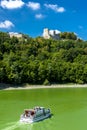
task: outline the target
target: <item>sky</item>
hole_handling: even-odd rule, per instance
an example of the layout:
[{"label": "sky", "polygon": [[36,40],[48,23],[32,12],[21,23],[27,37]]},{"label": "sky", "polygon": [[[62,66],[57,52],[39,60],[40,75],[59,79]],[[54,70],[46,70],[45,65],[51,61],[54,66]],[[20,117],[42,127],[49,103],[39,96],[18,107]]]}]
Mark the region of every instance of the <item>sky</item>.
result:
[{"label": "sky", "polygon": [[0,31],[9,32],[15,32],[27,34],[32,37],[42,36],[43,30],[45,28],[47,28],[51,30],[58,30],[62,32],[73,32],[80,38],[84,40],[87,40],[87,0],[35,0],[31,1],[27,0],[0,0]]}]

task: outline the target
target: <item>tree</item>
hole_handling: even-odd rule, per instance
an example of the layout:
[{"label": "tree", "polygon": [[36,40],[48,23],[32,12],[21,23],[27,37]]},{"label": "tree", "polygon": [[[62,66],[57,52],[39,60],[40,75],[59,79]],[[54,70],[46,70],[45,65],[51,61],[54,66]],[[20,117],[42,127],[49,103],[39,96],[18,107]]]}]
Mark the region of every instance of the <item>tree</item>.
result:
[{"label": "tree", "polygon": [[0,44],[4,43],[5,42],[10,40],[10,38],[9,34],[4,32],[0,32]]},{"label": "tree", "polygon": [[60,33],[60,38],[63,39],[69,39],[76,40],[77,38],[76,34],[72,32],[73,33],[69,32],[62,32],[64,33]]},{"label": "tree", "polygon": [[87,83],[87,41],[83,41],[75,40],[75,34],[73,33],[65,32],[61,34],[61,38],[60,40],[46,39],[39,37],[35,38],[31,38],[27,36],[23,37],[28,40],[23,40],[22,42],[22,38],[20,41],[17,37],[10,38],[8,34],[6,33],[0,33],[1,37],[0,38],[1,42],[0,43],[0,82],[15,84],[29,83],[30,84],[42,84],[61,83],[66,83],[70,82],[77,83]]}]

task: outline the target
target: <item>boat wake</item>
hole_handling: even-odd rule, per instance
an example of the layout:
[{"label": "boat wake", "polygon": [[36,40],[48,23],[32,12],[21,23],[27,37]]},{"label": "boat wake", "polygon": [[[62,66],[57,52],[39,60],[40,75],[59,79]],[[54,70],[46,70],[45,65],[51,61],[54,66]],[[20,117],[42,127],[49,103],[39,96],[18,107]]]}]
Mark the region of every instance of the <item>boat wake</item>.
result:
[{"label": "boat wake", "polygon": [[14,130],[18,128],[21,130],[25,130],[24,129],[28,130],[32,130],[33,124],[24,124],[26,123],[23,124],[18,121],[19,122],[14,122],[8,123],[4,126],[6,127],[0,130]]}]

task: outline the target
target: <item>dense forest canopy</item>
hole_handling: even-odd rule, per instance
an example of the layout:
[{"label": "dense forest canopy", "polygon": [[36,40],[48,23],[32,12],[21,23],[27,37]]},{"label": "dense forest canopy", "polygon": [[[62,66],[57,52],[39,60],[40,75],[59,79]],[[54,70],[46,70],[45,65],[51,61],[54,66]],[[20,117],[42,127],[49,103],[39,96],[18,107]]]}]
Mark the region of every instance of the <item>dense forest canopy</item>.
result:
[{"label": "dense forest canopy", "polygon": [[87,42],[82,40],[78,39],[74,33],[69,33],[65,32],[60,34],[60,40],[47,39],[41,38],[43,37],[32,38],[27,35],[22,34],[24,35],[23,36],[22,38],[12,37],[11,39],[8,33],[0,32],[0,83],[19,84],[27,83],[32,84],[43,84],[62,83],[81,83],[79,84],[87,83]]}]

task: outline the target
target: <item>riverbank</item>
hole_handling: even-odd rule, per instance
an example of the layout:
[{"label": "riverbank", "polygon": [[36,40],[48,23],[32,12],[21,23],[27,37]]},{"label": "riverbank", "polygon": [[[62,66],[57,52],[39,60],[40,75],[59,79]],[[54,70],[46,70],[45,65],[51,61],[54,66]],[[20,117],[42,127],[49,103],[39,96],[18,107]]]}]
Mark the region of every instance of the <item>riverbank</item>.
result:
[{"label": "riverbank", "polygon": [[[59,84],[55,85],[45,85],[47,86],[43,85],[29,85],[19,86],[15,86],[7,85],[7,88],[5,84],[3,87],[3,84],[1,90],[14,90],[27,89],[38,89],[51,88],[86,88],[87,86],[87,84],[79,85],[81,84]],[[5,86],[5,87],[4,88],[4,86]]]}]

